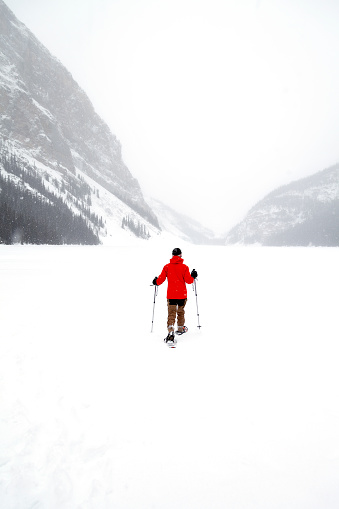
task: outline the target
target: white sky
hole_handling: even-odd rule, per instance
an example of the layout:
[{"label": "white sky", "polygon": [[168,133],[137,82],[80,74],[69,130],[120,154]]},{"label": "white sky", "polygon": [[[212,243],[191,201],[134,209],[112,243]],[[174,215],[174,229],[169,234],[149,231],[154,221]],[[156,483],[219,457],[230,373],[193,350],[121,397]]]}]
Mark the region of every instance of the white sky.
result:
[{"label": "white sky", "polygon": [[97,111],[121,142],[124,160],[146,194],[159,199],[217,231],[225,231],[235,225],[259,199],[276,187],[325,168],[339,161],[339,0],[28,0],[4,0],[14,13],[67,68],[89,96]]}]

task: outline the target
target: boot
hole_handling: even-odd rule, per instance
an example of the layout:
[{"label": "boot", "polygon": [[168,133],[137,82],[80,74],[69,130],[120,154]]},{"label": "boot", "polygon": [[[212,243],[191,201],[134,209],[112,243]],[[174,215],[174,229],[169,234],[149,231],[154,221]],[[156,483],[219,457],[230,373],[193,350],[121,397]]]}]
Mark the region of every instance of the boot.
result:
[{"label": "boot", "polygon": [[166,343],[171,342],[175,343],[175,338],[174,331],[170,331],[164,340]]},{"label": "boot", "polygon": [[189,329],[185,326],[179,326],[177,331],[176,332],[177,335],[181,335],[187,332],[188,330]]}]

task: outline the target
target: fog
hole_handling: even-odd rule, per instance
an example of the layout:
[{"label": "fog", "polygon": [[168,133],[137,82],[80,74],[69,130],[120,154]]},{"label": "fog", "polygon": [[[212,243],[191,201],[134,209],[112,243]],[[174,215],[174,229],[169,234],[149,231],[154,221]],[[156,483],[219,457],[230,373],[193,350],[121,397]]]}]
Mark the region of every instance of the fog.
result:
[{"label": "fog", "polygon": [[218,232],[223,232],[235,225],[258,200],[276,187],[323,169],[339,161],[339,106],[338,33],[339,4],[331,1],[269,0],[142,0],[48,0],[6,0],[14,13],[67,68],[89,96],[95,108],[122,143],[123,157],[131,172],[139,181],[145,195],[160,199],[178,211],[189,215]]}]

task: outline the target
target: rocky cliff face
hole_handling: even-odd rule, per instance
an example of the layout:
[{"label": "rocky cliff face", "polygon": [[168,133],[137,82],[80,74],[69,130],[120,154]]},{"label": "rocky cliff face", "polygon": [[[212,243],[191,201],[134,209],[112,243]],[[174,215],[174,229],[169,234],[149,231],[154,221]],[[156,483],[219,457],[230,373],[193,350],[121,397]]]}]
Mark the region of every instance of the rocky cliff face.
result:
[{"label": "rocky cliff face", "polygon": [[139,185],[122,160],[120,144],[103,120],[97,115],[89,99],[62,64],[55,58],[13,14],[7,7],[4,2],[0,0],[0,137],[3,143],[9,144],[19,157],[23,157],[49,171],[56,172],[60,175],[78,175],[96,184],[120,200],[150,224],[157,228],[158,224],[157,218],[145,201]]},{"label": "rocky cliff face", "polygon": [[226,238],[226,244],[232,244],[236,243],[247,244],[257,243],[263,245],[290,246],[305,246],[309,245],[322,246],[339,246],[339,164],[310,176],[282,187],[272,192],[251,209],[245,219],[229,232]]}]

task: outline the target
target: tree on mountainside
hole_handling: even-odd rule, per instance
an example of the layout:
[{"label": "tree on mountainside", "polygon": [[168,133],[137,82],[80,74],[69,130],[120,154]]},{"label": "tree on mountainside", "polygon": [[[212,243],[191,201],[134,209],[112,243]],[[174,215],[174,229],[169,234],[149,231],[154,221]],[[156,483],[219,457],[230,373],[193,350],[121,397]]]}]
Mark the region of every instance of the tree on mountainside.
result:
[{"label": "tree on mountainside", "polygon": [[138,237],[145,239],[151,238],[150,237],[150,235],[144,224],[140,223],[140,221],[136,222],[128,216],[124,216],[122,220],[122,226],[120,226],[124,229],[128,229],[132,232]]},{"label": "tree on mountainside", "polygon": [[[32,244],[99,244],[99,239],[97,233],[93,231],[88,220],[82,216],[71,211],[62,198],[47,190],[44,181],[34,168],[20,164],[14,156],[2,153],[0,157],[0,162],[6,173],[0,171],[0,243],[10,244],[17,242]],[[98,226],[103,224],[102,220],[87,210],[87,214]]]}]

